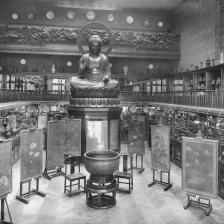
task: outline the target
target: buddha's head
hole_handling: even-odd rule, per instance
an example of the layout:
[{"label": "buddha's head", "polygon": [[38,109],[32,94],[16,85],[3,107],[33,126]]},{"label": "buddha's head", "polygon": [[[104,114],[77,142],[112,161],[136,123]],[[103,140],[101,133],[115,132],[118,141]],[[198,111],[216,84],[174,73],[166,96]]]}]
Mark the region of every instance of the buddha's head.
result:
[{"label": "buddha's head", "polygon": [[92,54],[98,55],[100,53],[102,44],[102,40],[99,35],[92,35],[89,40],[89,49]]}]

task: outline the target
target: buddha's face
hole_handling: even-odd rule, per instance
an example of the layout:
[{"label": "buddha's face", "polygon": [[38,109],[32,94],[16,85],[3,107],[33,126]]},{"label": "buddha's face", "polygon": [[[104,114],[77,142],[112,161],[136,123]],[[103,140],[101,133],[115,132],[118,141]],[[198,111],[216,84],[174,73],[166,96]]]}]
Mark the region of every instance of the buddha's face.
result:
[{"label": "buddha's face", "polygon": [[100,37],[98,35],[94,35],[90,38],[89,43],[89,49],[92,54],[97,55],[100,53],[101,49],[101,45],[102,41]]}]

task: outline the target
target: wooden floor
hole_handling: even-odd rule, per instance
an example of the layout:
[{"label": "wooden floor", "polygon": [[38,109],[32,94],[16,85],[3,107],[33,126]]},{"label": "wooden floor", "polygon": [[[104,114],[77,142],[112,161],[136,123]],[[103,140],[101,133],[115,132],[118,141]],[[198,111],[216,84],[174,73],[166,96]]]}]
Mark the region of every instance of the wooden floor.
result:
[{"label": "wooden floor", "polygon": [[[18,191],[20,171],[19,170],[19,160],[13,167],[13,192],[8,196],[8,200],[13,222],[16,224],[100,224],[174,224],[224,224],[224,201],[220,198],[212,200],[213,208],[210,216],[206,216],[203,210],[193,207],[183,210],[183,204],[186,199],[185,193],[181,191],[181,170],[173,164],[171,167],[171,180],[173,187],[167,191],[163,191],[162,187],[158,185],[148,188],[148,183],[152,182],[152,173],[150,167],[150,152],[147,148],[144,160],[145,171],[139,175],[138,170],[134,170],[134,191],[130,194],[117,193],[117,203],[113,208],[100,210],[87,207],[85,200],[85,194],[81,194],[70,198],[63,193],[64,178],[61,176],[55,178],[50,181],[45,179],[41,179],[40,184],[40,190],[46,193],[46,198],[35,195],[31,196],[29,204],[25,204],[15,199],[15,196]],[[81,167],[84,172],[85,168]]]}]

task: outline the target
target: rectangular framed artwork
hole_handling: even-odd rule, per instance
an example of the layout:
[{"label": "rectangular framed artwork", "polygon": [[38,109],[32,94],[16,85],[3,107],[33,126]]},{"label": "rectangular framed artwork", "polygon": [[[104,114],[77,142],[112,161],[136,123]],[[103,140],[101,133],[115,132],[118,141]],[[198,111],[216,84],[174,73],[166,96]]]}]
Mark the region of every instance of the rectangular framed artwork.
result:
[{"label": "rectangular framed artwork", "polygon": [[187,192],[193,193],[209,197],[217,198],[218,192],[218,141],[199,138],[182,137],[183,141],[182,142],[182,189]]},{"label": "rectangular framed artwork", "polygon": [[43,161],[42,153],[43,147],[43,133],[42,129],[31,129],[27,130],[24,130],[20,132],[21,139],[20,140],[21,166],[21,181],[27,180],[28,179],[37,177],[42,175],[43,169],[42,165]]},{"label": "rectangular framed artwork", "polygon": [[132,115],[130,120],[128,120],[128,150],[129,154],[145,154],[145,117],[143,116]]},{"label": "rectangular framed artwork", "polygon": [[170,127],[168,126],[155,125],[151,125],[151,168],[168,172],[170,171]]},{"label": "rectangular framed artwork", "polygon": [[0,143],[0,198],[6,195],[11,192],[12,192],[12,152],[12,142],[11,140],[7,140]]}]

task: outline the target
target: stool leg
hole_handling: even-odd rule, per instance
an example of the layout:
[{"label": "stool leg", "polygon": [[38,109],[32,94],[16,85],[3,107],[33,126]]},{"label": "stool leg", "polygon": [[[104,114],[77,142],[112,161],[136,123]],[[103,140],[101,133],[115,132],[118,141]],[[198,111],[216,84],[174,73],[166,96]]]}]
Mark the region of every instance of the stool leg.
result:
[{"label": "stool leg", "polygon": [[69,193],[70,198],[71,197],[72,185],[72,181],[70,179],[70,183],[69,190],[70,188]]},{"label": "stool leg", "polygon": [[78,190],[80,190],[80,178],[78,181]]},{"label": "stool leg", "polygon": [[88,191],[86,191],[86,203],[88,203]]},{"label": "stool leg", "polygon": [[66,191],[66,177],[64,180],[64,194]]},{"label": "stool leg", "polygon": [[141,167],[143,170],[143,155],[141,155]]},{"label": "stool leg", "polygon": [[86,190],[86,180],[85,176],[83,180],[84,182],[84,193]]}]

